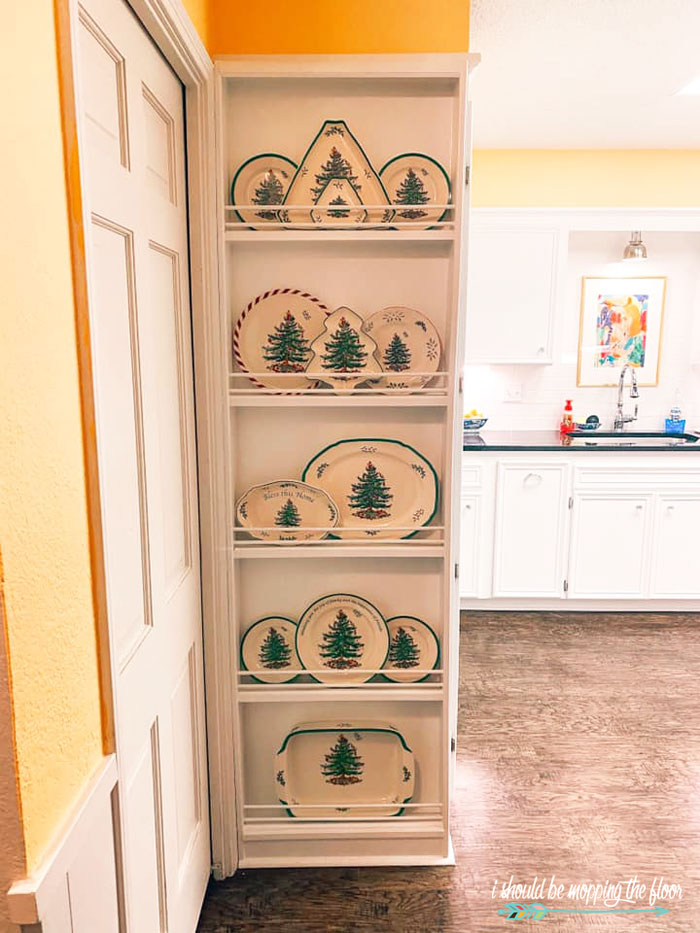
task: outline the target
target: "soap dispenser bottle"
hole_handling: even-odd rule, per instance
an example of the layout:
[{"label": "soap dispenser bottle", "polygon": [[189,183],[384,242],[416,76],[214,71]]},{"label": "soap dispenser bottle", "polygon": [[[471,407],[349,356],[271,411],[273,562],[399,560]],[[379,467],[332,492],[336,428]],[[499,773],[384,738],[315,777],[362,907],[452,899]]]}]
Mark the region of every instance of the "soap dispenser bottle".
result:
[{"label": "soap dispenser bottle", "polygon": [[572,400],[566,400],[566,402],[563,414],[562,421],[560,425],[560,430],[562,434],[571,433],[574,429],[573,411],[572,404]]}]

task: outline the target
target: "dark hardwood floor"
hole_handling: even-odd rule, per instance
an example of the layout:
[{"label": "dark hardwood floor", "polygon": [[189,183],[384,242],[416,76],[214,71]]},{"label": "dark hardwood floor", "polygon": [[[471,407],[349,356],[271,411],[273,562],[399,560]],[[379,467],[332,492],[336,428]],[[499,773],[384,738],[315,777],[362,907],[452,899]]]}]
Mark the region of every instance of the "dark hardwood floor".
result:
[{"label": "dark hardwood floor", "polygon": [[[534,929],[564,931],[634,930],[700,932],[700,616],[599,614],[471,613],[462,617],[460,712],[456,801],[452,817],[457,866],[447,868],[244,870],[225,882],[211,883],[198,930],[202,933],[269,931],[276,933],[382,933],[484,933],[511,929],[532,929],[533,921],[509,921],[497,914],[504,898],[491,896],[495,879],[529,884],[536,876],[565,883],[628,881],[635,874],[649,887],[655,877],[682,886],[682,900],[658,902],[670,909],[668,915],[549,914]],[[565,898],[555,901],[545,896],[536,899],[552,907],[584,909],[587,904]],[[648,908],[648,896],[635,905],[620,903],[618,907]]]}]

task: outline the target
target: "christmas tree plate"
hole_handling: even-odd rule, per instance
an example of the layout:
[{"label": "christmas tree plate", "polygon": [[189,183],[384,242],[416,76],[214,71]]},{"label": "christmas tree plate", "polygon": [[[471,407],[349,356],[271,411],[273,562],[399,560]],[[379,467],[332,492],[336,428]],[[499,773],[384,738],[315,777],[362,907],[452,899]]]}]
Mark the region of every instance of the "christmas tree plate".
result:
[{"label": "christmas tree plate", "polygon": [[359,438],[339,441],[323,449],[305,467],[301,478],[327,491],[339,508],[340,521],[331,536],[346,539],[383,538],[404,538],[412,536],[423,526],[429,523],[437,510],[438,498],[438,481],[436,472],[428,460],[414,448],[398,440],[371,438]]},{"label": "christmas tree plate", "polygon": [[311,344],[311,360],[308,367],[309,371],[317,375],[321,381],[330,385],[338,392],[350,392],[360,384],[367,381],[371,375],[381,372],[381,367],[376,358],[377,345],[371,337],[362,331],[363,322],[361,317],[349,308],[342,307],[337,309],[326,318],[323,323],[324,330]]},{"label": "christmas tree plate", "polygon": [[430,209],[429,204],[448,205],[451,199],[451,189],[449,177],[444,169],[437,161],[426,155],[418,153],[405,153],[392,159],[384,165],[380,172],[381,179],[392,203],[401,208],[396,210],[395,221],[412,223],[412,229],[427,229],[444,218],[447,212],[444,208]]},{"label": "christmas tree plate", "polygon": [[431,376],[410,376],[411,371],[429,373],[439,371],[441,348],[439,335],[431,320],[418,311],[404,307],[387,307],[369,317],[363,325],[363,330],[372,337],[377,346],[376,357],[385,372],[390,373],[379,381],[378,385],[383,388],[402,389],[420,388],[430,382]]},{"label": "christmas tree plate", "polygon": [[[420,619],[410,616],[397,616],[387,620],[390,639],[389,654],[385,665],[384,676],[391,681],[401,683],[412,683],[424,680],[431,675],[423,672],[432,670],[438,666],[440,652],[438,639],[433,629]],[[424,673],[413,673],[414,669]]]},{"label": "christmas tree plate", "polygon": [[327,210],[322,211],[318,210],[312,211],[312,217],[315,222],[336,225],[361,224],[367,219],[367,211],[361,206],[362,202],[357,191],[348,178],[333,178],[327,184],[316,203],[320,206],[328,206]]},{"label": "christmas tree plate", "polygon": [[363,597],[347,594],[333,594],[318,599],[307,608],[300,619],[296,637],[296,649],[302,664],[316,681],[339,686],[349,686],[369,681],[385,663],[389,645],[389,636],[385,621],[379,610]]},{"label": "christmas tree plate", "polygon": [[297,289],[283,288],[268,291],[252,300],[240,315],[233,331],[233,355],[241,370],[248,373],[271,373],[257,378],[250,377],[252,382],[259,387],[284,390],[305,389],[314,384],[303,373],[307,369],[311,356],[310,343],[323,331],[325,319],[329,312],[326,306],[309,293]]},{"label": "christmas tree plate", "polygon": [[231,187],[231,200],[233,205],[259,205],[259,209],[237,208],[235,213],[242,222],[250,225],[253,230],[262,225],[281,222],[276,210],[266,210],[265,206],[274,206],[281,205],[285,194],[297,167],[295,163],[286,157],[278,154],[267,153],[252,157],[241,165],[235,175]]},{"label": "christmas tree plate", "polygon": [[[318,204],[331,179],[345,179],[350,182],[363,204],[375,208],[367,211],[367,222],[374,223],[391,221],[394,212],[389,207],[389,199],[384,187],[361,146],[344,121],[328,119],[323,125],[304,156],[292,180],[283,203],[289,209],[283,216],[283,222],[325,223],[332,219],[330,211],[308,210],[309,206]],[[307,209],[291,209],[295,204]]]},{"label": "christmas tree plate", "polygon": [[337,525],[339,517],[338,508],[327,493],[323,490],[298,481],[284,480],[251,487],[236,503],[237,523],[254,537],[271,543],[284,544],[305,543],[322,540]]},{"label": "christmas tree plate", "polygon": [[258,682],[276,684],[290,682],[297,677],[302,668],[295,646],[297,624],[292,620],[282,617],[273,616],[264,618],[256,622],[247,630],[242,639],[240,652],[242,668],[252,672],[251,676]]},{"label": "christmas tree plate", "polygon": [[296,725],[284,739],[274,761],[274,777],[279,799],[287,808],[288,816],[303,819],[344,818],[373,818],[401,816],[404,805],[413,797],[415,765],[414,756],[400,731],[389,723],[371,720],[359,720],[355,722],[307,722]]}]

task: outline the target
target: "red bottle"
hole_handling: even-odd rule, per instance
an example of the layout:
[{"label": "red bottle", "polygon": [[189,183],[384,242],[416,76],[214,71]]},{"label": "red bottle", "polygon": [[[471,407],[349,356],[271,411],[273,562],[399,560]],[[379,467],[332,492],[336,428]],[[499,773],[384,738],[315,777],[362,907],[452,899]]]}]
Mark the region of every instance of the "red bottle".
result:
[{"label": "red bottle", "polygon": [[562,421],[560,425],[560,430],[562,434],[568,434],[574,430],[572,400],[567,400],[565,406]]}]

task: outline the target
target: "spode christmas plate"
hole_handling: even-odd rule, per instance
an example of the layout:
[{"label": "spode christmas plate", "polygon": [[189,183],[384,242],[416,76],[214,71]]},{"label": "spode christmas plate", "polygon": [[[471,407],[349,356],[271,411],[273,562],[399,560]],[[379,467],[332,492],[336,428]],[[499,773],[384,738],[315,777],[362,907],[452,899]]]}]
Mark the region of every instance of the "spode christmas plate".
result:
[{"label": "spode christmas plate", "polygon": [[283,480],[275,482],[253,486],[236,503],[237,524],[248,531],[253,537],[273,543],[284,544],[305,543],[324,539],[329,530],[337,525],[339,518],[339,510],[328,494],[322,489],[295,480]]},{"label": "spode christmas plate", "polygon": [[283,217],[284,222],[327,222],[329,212],[320,210],[293,210],[294,205],[310,206],[318,203],[330,181],[334,179],[345,179],[351,184],[364,205],[374,206],[374,210],[367,211],[367,221],[373,223],[391,221],[394,212],[389,207],[389,199],[384,187],[361,146],[343,120],[329,120],[324,123],[301,161],[283,202],[288,211]]},{"label": "spode christmas plate", "polygon": [[316,203],[320,206],[328,206],[327,210],[312,210],[312,217],[315,222],[336,225],[361,224],[367,219],[367,211],[361,206],[362,202],[356,189],[348,178],[333,178],[327,184]]},{"label": "spode christmas plate", "polygon": [[[244,372],[271,373],[260,378],[250,378],[257,386],[285,390],[308,388],[314,383],[303,375],[311,358],[311,343],[322,332],[328,309],[319,299],[304,291],[290,288],[282,288],[267,291],[253,299],[239,316],[233,331],[233,352],[235,360]],[[282,378],[275,378],[275,373],[284,374]]]},{"label": "spode christmas plate", "polygon": [[371,720],[343,722],[321,721],[299,723],[285,737],[274,761],[274,776],[278,797],[285,806],[290,817],[319,819],[326,817],[369,818],[399,816],[414,794],[415,770],[414,756],[401,732],[389,723]]},{"label": "spode christmas plate", "polygon": [[350,391],[368,380],[370,376],[382,370],[376,358],[377,344],[362,329],[363,322],[360,316],[347,307],[342,307],[337,309],[323,321],[324,330],[311,344],[311,358],[308,369],[324,382],[329,384],[337,391]]},{"label": "spode christmas plate", "polygon": [[254,229],[261,225],[280,222],[278,212],[269,207],[281,205],[285,194],[297,167],[291,159],[275,153],[267,153],[252,157],[241,165],[235,175],[231,187],[231,200],[233,205],[259,205],[257,209],[237,208],[235,213],[242,222],[249,224]]},{"label": "spode christmas plate", "polygon": [[405,153],[392,159],[380,170],[380,176],[392,204],[396,206],[395,221],[411,222],[413,229],[428,229],[430,225],[443,219],[447,212],[444,208],[430,209],[429,204],[448,205],[451,199],[451,188],[449,178],[444,168],[436,161],[429,156],[419,153]]},{"label": "spode christmas plate", "polygon": [[438,499],[438,480],[435,470],[427,459],[411,446],[397,440],[374,438],[359,438],[339,441],[323,449],[304,468],[302,479],[327,491],[338,507],[340,514],[338,526],[330,536],[346,539],[410,537],[431,520],[437,509]]},{"label": "spode christmas plate", "polygon": [[349,594],[333,594],[316,600],[304,612],[299,622],[296,638],[297,653],[303,665],[317,681],[338,686],[346,686],[367,682],[384,665],[389,645],[389,636],[385,621],[378,609],[364,598]]},{"label": "spode christmas plate", "polygon": [[427,384],[432,376],[411,376],[410,372],[432,373],[439,370],[441,351],[439,334],[433,324],[427,316],[411,308],[392,306],[383,309],[370,316],[363,324],[363,330],[375,341],[377,348],[375,355],[383,370],[390,374],[378,381],[378,386],[385,388],[418,388]]},{"label": "spode christmas plate", "polygon": [[[410,616],[397,616],[387,620],[390,639],[389,651],[383,675],[392,682],[407,683],[420,682],[431,675],[425,672],[437,667],[439,660],[439,641],[433,629],[420,619]],[[415,669],[424,673],[414,673]]]},{"label": "spode christmas plate", "polygon": [[264,683],[284,683],[294,680],[301,670],[302,666],[297,654],[295,644],[297,624],[293,621],[284,617],[272,616],[258,620],[247,630],[242,639],[240,651],[242,667],[246,670],[253,672],[252,676],[254,680]]}]

